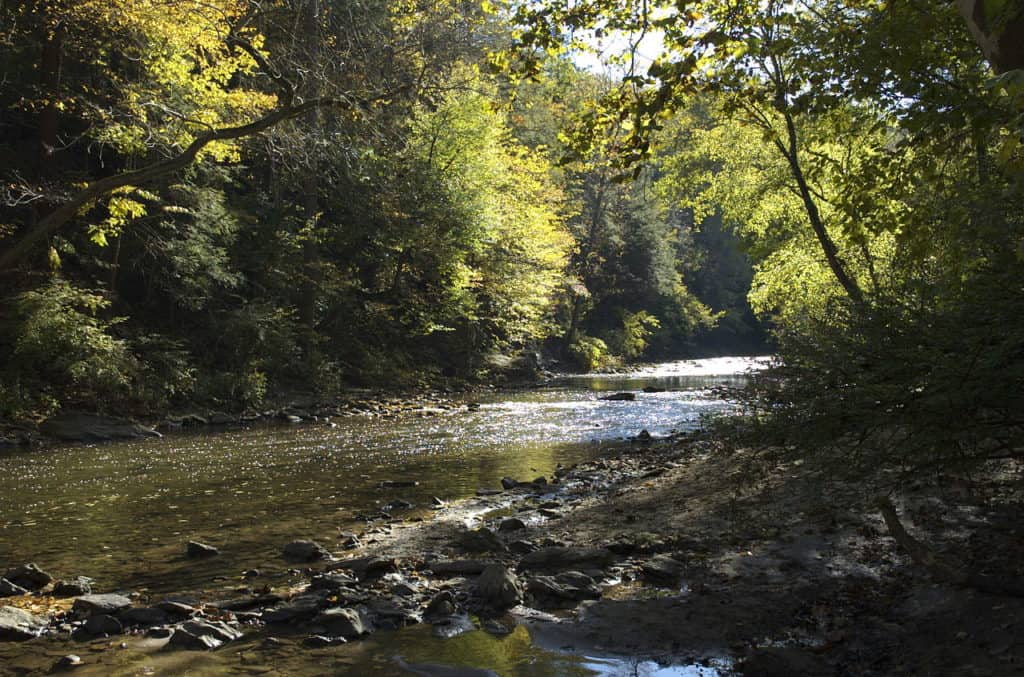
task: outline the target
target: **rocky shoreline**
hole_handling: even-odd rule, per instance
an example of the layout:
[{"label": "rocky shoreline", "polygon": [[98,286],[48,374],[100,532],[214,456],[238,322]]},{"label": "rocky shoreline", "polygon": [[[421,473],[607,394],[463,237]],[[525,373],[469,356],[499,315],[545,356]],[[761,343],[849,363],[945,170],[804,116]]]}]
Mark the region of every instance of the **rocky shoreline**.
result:
[{"label": "rocky shoreline", "polygon": [[[1021,664],[1024,653],[1018,626],[1024,612],[1022,601],[932,582],[914,568],[887,535],[881,518],[858,502],[856,488],[830,483],[798,467],[780,466],[754,475],[745,452],[725,453],[714,440],[681,438],[623,444],[612,457],[558,470],[552,478],[508,479],[468,500],[447,504],[438,500],[429,520],[373,520],[333,552],[310,540],[281,544],[282,572],[240,571],[233,596],[204,599],[186,596],[151,599],[140,593],[93,594],[83,578],[59,582],[32,564],[13,568],[0,584],[0,640],[33,640],[27,644],[105,639],[111,651],[139,639],[147,652],[226,650],[244,640],[269,652],[286,644],[318,650],[356,641],[368,635],[428,622],[435,637],[450,638],[478,629],[500,636],[526,625],[535,644],[567,651],[645,658],[662,664],[710,665],[720,672],[755,675],[916,673],[1003,674]],[[971,557],[996,556],[985,547],[993,539],[1005,539],[1021,504],[1009,478],[994,474],[980,490],[1004,496],[965,512],[963,497],[936,498],[936,487],[923,485],[900,500],[908,524],[948,549],[961,548]],[[487,665],[427,667],[405,664],[406,674],[492,675]],[[103,663],[103,653],[51,655],[48,670]],[[969,537],[928,515],[958,515],[973,529]],[[26,674],[45,667],[36,662],[11,662],[11,674]],[[190,557],[217,557],[215,548],[190,542]],[[1012,553],[1001,551],[991,564],[1020,568]]]},{"label": "rocky shoreline", "polygon": [[188,430],[209,429],[213,430],[252,425],[291,425],[314,424],[332,425],[335,420],[347,417],[387,418],[407,415],[429,417],[477,406],[457,399],[451,394],[433,391],[408,395],[394,395],[365,391],[346,394],[326,401],[310,397],[297,398],[263,409],[249,409],[232,413],[221,410],[199,408],[140,420],[75,411],[62,412],[35,423],[14,423],[0,421],[0,449],[27,446],[38,447],[64,443],[93,443],[159,437],[166,433]]}]

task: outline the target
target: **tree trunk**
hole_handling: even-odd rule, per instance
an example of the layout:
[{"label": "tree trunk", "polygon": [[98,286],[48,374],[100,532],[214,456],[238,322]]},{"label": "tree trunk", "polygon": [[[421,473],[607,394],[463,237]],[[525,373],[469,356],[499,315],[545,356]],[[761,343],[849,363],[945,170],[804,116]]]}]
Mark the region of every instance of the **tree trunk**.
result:
[{"label": "tree trunk", "polygon": [[59,22],[53,27],[43,26],[44,33],[40,63],[40,85],[47,102],[40,115],[39,122],[39,177],[51,176],[53,155],[59,144],[59,108],[63,39],[64,26]]},{"label": "tree trunk", "polygon": [[1024,68],[1024,0],[1005,0],[1001,2],[988,2],[984,0],[956,0],[956,5],[972,36],[981,49],[985,57],[998,73]]}]

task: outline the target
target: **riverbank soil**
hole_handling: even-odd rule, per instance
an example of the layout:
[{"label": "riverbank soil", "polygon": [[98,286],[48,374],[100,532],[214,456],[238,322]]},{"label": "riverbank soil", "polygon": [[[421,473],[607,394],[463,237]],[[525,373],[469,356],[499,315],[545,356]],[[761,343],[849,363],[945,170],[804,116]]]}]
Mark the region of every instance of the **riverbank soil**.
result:
[{"label": "riverbank soil", "polygon": [[[734,670],[750,675],[1020,674],[1024,669],[1024,601],[1013,591],[1024,578],[1024,511],[1020,466],[1005,463],[969,478],[926,477],[893,498],[905,528],[947,562],[1007,588],[1008,593],[995,593],[936,581],[909,559],[889,533],[879,512],[857,486],[835,482],[800,465],[767,465],[748,451],[727,451],[715,441],[697,439],[632,446],[616,457],[587,464],[566,475],[562,506],[517,534],[517,538],[575,548],[609,548],[618,556],[614,570],[626,583],[604,589],[603,596],[558,619],[525,620],[537,645],[583,653],[624,655],[677,664],[724,657],[734,659]],[[463,514],[437,520],[430,529],[403,530],[378,545],[380,553],[411,558],[457,540]],[[535,504],[520,501],[505,512],[533,516]],[[503,519],[484,520],[495,526]]]}]

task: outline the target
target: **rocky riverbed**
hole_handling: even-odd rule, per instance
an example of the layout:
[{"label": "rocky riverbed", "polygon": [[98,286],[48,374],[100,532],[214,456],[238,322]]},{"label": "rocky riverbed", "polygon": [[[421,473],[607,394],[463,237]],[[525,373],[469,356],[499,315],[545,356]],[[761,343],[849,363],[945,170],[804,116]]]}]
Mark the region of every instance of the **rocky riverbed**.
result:
[{"label": "rocky riverbed", "polygon": [[[527,631],[533,645],[591,656],[619,656],[652,665],[685,665],[708,674],[1010,674],[1022,669],[1021,599],[933,582],[909,563],[855,488],[831,482],[798,466],[753,467],[750,453],[723,450],[714,440],[684,437],[654,441],[641,436],[608,458],[559,469],[551,477],[501,478],[469,500],[448,504],[436,499],[431,516],[403,519],[400,501],[379,515],[366,516],[365,527],[328,545],[301,539],[281,544],[280,569],[239,571],[234,582],[221,580],[220,592],[151,597],[144,591],[92,591],[88,580],[71,576],[57,582],[42,563],[11,568],[0,583],[0,674],[33,674],[66,669],[95,674],[177,671],[217,656],[210,672],[270,673],[301,652],[324,661],[366,638],[425,626],[445,641],[479,631],[499,636]],[[1001,467],[969,486],[943,478],[921,483],[898,500],[907,527],[947,553],[1012,580],[1021,576],[1022,532],[1019,468]],[[500,675],[484,656],[454,664],[416,662],[396,655],[380,668],[381,674]],[[219,556],[215,548],[190,542],[187,554],[197,560]],[[415,480],[395,478],[390,489]]]}]

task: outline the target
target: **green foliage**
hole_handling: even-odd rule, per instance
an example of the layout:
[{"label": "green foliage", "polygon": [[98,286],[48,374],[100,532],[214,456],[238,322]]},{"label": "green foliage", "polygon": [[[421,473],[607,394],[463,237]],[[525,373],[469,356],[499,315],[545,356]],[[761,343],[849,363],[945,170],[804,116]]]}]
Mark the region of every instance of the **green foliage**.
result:
[{"label": "green foliage", "polygon": [[131,383],[139,366],[126,341],[112,335],[110,330],[124,319],[104,316],[110,304],[100,293],[74,287],[63,279],[55,278],[43,287],[20,294],[14,302],[20,321],[17,326],[13,352],[14,359],[8,367],[14,382],[41,387],[44,392],[68,391],[72,401],[100,402],[115,406],[129,399]]},{"label": "green foliage", "polygon": [[606,343],[602,339],[586,336],[581,336],[569,346],[568,352],[571,359],[577,368],[586,372],[590,372],[602,369],[612,365],[615,361]]}]

